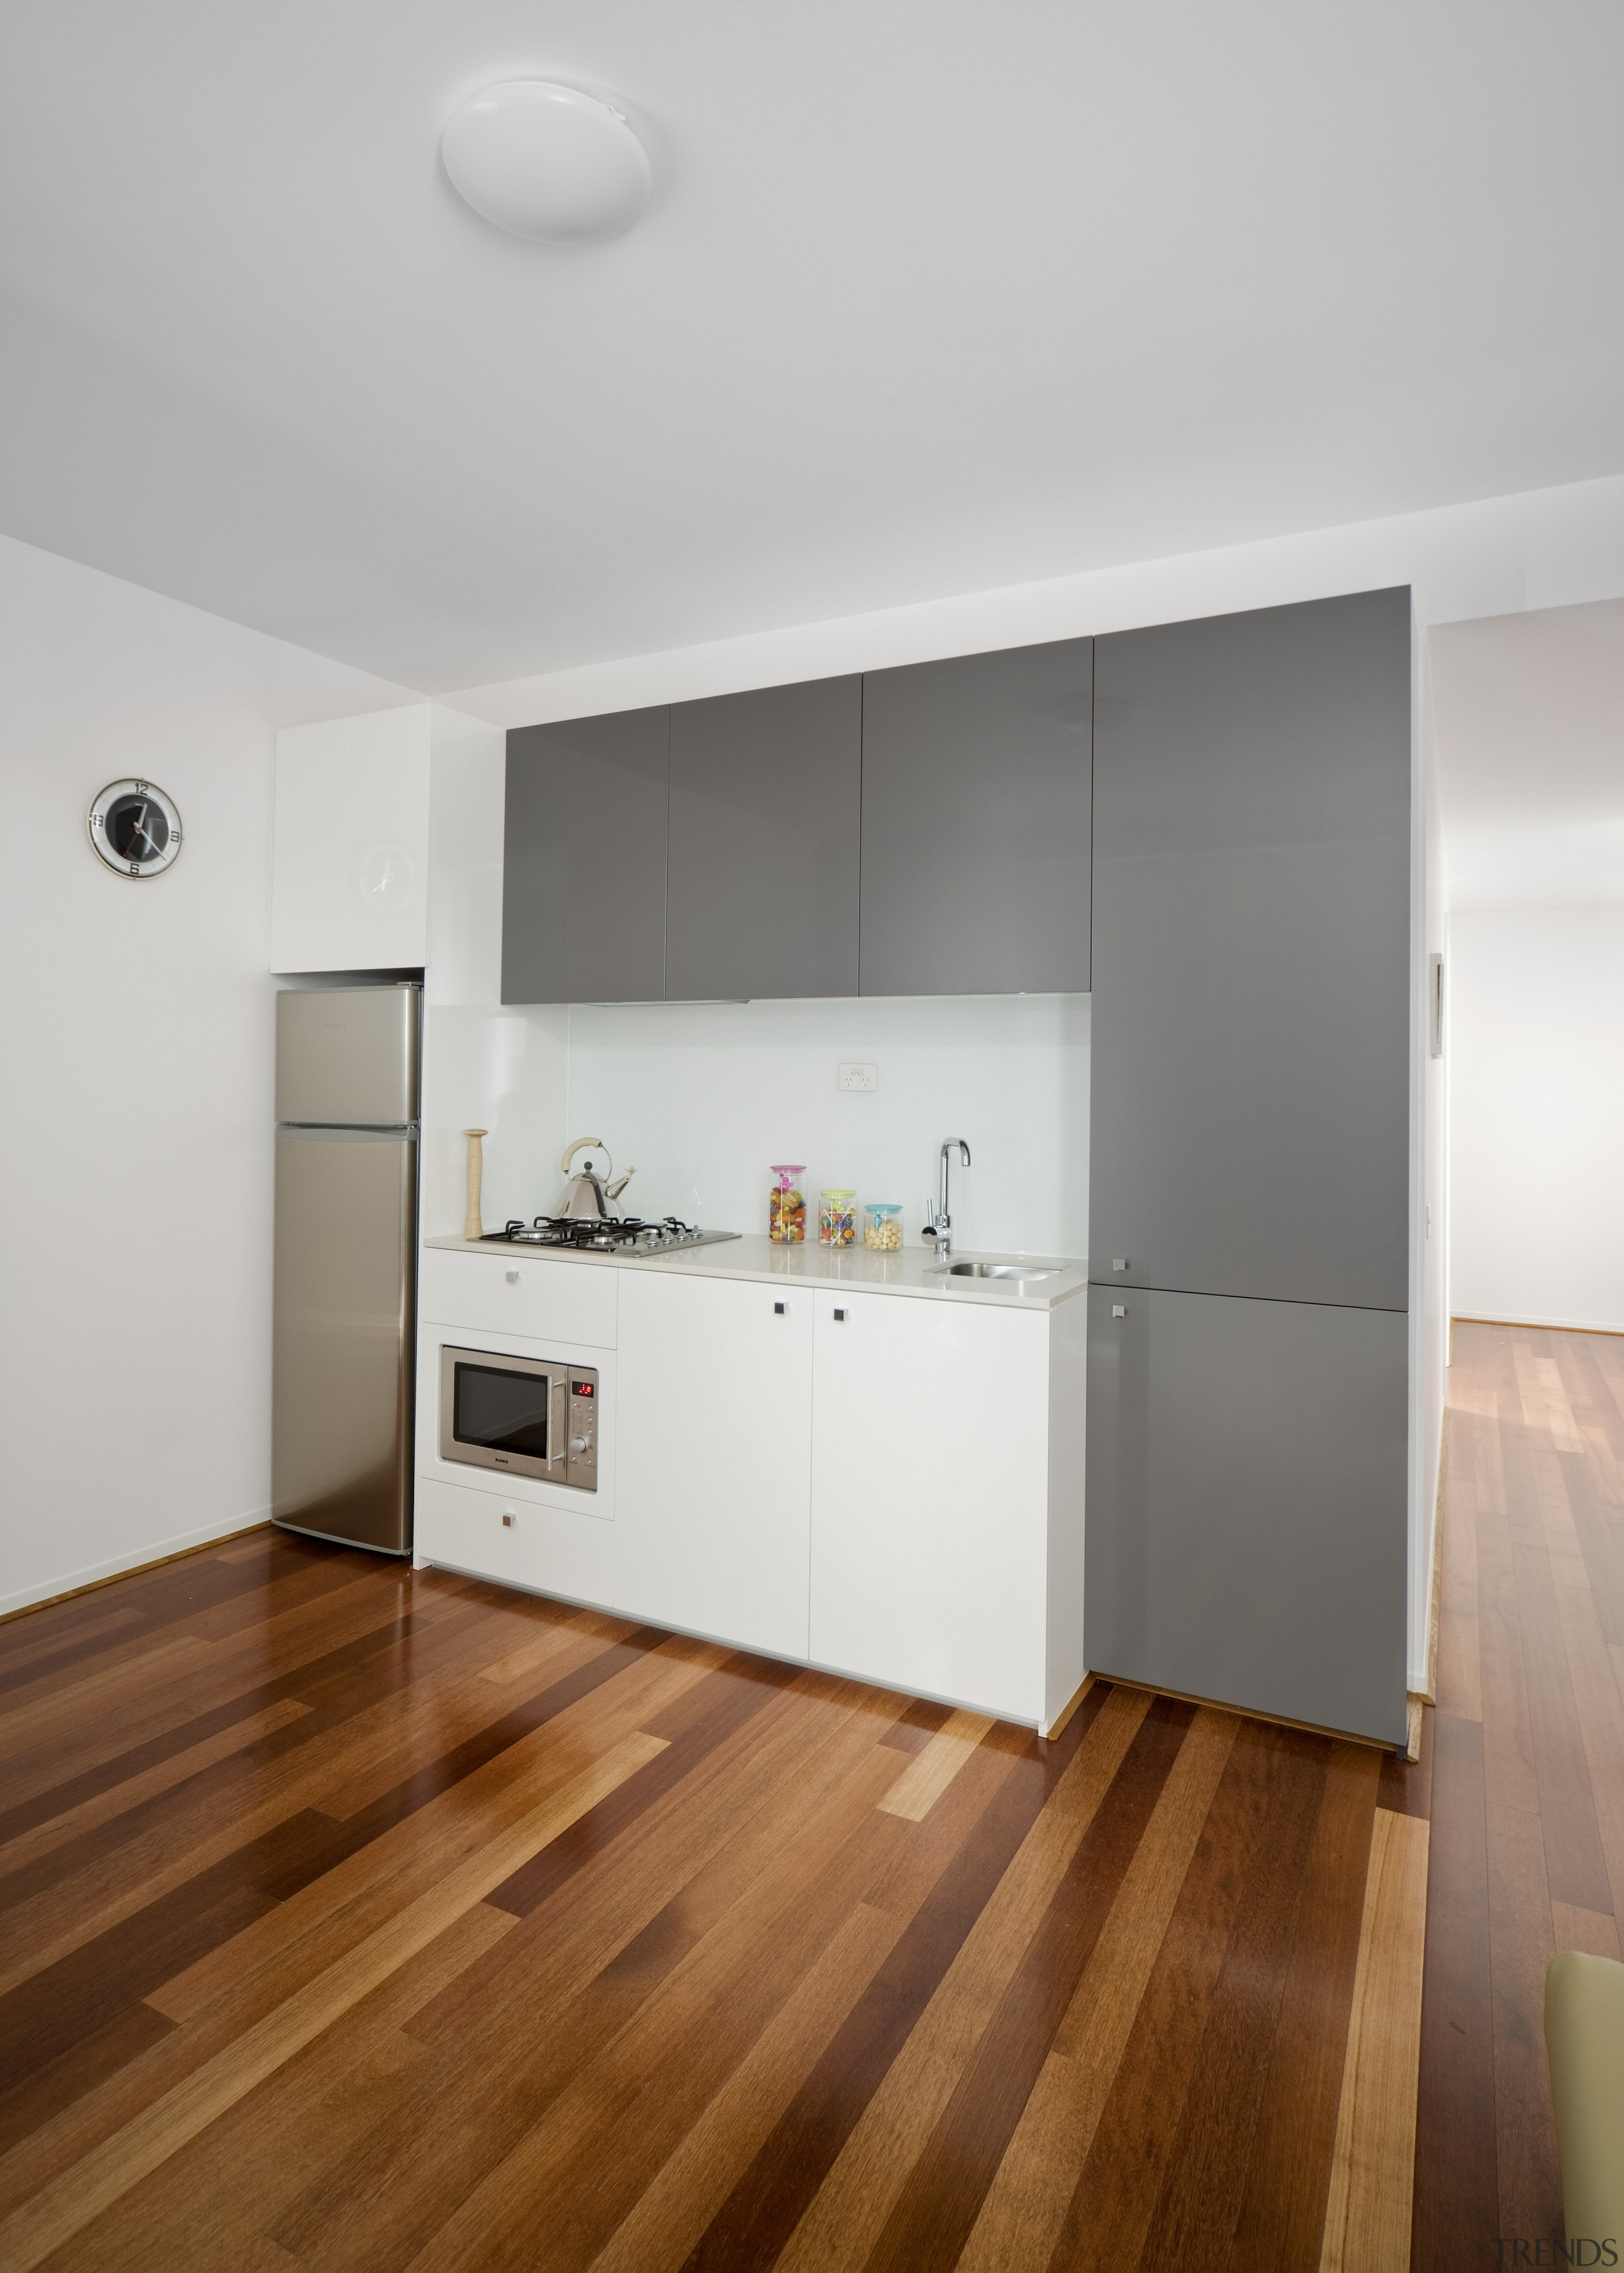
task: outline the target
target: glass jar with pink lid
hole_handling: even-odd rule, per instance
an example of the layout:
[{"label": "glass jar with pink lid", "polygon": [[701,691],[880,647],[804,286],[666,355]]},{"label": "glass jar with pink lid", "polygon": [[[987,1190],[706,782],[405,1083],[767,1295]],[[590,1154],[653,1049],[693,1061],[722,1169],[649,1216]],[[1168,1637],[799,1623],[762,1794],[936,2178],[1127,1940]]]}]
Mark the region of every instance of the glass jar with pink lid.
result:
[{"label": "glass jar with pink lid", "polygon": [[805,1197],[794,1181],[805,1173],[805,1164],[773,1165],[772,1172],[777,1182],[769,1192],[769,1239],[775,1243],[804,1242],[806,1234],[806,1206]]}]

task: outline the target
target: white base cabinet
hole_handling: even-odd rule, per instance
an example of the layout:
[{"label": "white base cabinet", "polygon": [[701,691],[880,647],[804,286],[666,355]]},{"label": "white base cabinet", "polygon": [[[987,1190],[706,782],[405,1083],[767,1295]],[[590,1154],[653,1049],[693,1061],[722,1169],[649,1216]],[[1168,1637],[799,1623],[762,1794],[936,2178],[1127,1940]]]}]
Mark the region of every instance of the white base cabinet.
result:
[{"label": "white base cabinet", "polygon": [[815,1314],[810,1656],[817,1662],[901,1688],[965,1701],[1021,1721],[1044,1720],[1049,1315],[819,1291]]},{"label": "white base cabinet", "polygon": [[[1048,1311],[760,1281],[439,1250],[425,1253],[421,1286],[415,1557],[1048,1729],[1083,1679],[1083,1495],[1087,1302],[1077,1297]],[[443,1343],[591,1362],[601,1376],[599,1489],[591,1495],[438,1459],[439,1348]]]},{"label": "white base cabinet", "polygon": [[808,1654],[808,1566],[812,1463],[812,1294],[751,1282],[659,1275],[621,1272],[617,1371],[618,1406],[615,1605],[629,1615],[726,1639],[781,1656],[804,1658]]}]

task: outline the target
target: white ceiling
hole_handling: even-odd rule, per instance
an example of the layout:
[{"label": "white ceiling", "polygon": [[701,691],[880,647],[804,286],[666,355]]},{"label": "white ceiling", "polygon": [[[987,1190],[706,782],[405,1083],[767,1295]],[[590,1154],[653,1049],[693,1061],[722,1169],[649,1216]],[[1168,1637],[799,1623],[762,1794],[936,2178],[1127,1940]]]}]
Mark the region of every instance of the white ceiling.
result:
[{"label": "white ceiling", "polygon": [[1624,903],[1624,600],[1435,626],[1429,636],[1429,678],[1450,906],[1454,909]]},{"label": "white ceiling", "polygon": [[[1270,0],[1108,7],[1070,0],[4,0],[1,524],[13,534],[415,686],[437,691],[999,584],[1584,478],[1624,469],[1622,11],[1614,0],[1375,0],[1340,8]],[[630,236],[599,248],[548,248],[497,234],[459,203],[438,168],[438,129],[469,92],[504,75],[553,75],[621,102],[654,156],[655,200]]]}]

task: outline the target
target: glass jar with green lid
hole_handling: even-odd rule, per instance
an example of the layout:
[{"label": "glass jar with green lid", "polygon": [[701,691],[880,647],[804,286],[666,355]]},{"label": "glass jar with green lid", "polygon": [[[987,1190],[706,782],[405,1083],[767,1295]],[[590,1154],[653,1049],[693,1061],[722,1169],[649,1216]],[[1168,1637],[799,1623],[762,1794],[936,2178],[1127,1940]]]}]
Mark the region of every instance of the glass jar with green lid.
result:
[{"label": "glass jar with green lid", "polygon": [[819,1244],[832,1248],[848,1247],[855,1243],[856,1233],[855,1187],[822,1189],[819,1195]]}]

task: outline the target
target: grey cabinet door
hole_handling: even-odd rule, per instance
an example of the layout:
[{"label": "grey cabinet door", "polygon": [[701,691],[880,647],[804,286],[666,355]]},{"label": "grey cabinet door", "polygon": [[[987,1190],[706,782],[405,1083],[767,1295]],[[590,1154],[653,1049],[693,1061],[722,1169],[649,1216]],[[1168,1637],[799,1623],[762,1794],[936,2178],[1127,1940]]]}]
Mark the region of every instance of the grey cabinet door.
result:
[{"label": "grey cabinet door", "polygon": [[502,999],[505,1003],[659,1000],[664,994],[665,872],[669,782],[669,709],[662,707],[511,731],[507,737],[504,874]]},{"label": "grey cabinet door", "polygon": [[862,680],[851,676],[742,693],[673,706],[670,716],[670,796],[665,989],[669,1000],[855,995],[857,991]]},{"label": "grey cabinet door", "polygon": [[1076,640],[866,673],[864,686],[861,992],[879,995],[1087,991],[1089,978],[1091,641]]},{"label": "grey cabinet door", "polygon": [[1085,1565],[1085,1662],[1091,1671],[1393,1744],[1406,1736],[1407,1317],[1396,1312],[1246,1301],[1099,1286],[1089,1287]]},{"label": "grey cabinet door", "polygon": [[1099,1281],[1402,1310],[1408,1302],[1411,721],[1410,593],[1395,589],[1112,635],[1096,642],[1089,1270]]}]

